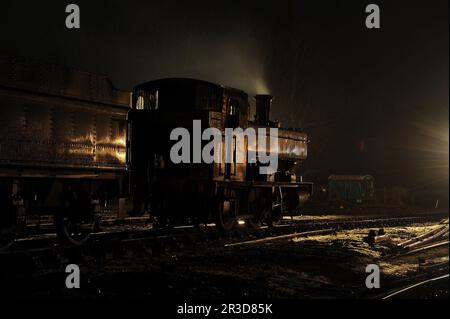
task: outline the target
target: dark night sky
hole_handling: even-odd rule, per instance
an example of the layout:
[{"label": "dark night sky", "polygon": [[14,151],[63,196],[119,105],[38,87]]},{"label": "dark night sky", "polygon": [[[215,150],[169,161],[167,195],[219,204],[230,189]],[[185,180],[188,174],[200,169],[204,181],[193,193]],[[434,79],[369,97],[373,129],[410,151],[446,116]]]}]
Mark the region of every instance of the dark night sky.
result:
[{"label": "dark night sky", "polygon": [[369,30],[364,27],[365,6],[372,2],[344,0],[320,1],[214,1],[182,0],[144,1],[77,1],[81,9],[81,30],[67,30],[64,25],[66,1],[2,1],[0,15],[1,53],[41,58],[46,61],[75,66],[90,71],[109,75],[117,87],[127,89],[138,83],[161,77],[184,76],[208,80],[243,89],[250,94],[271,92],[275,96],[273,116],[287,126],[301,126],[311,135],[310,155],[305,167],[305,175],[310,179],[322,179],[332,173],[370,173],[377,178],[378,184],[405,186],[417,190],[431,190],[436,193],[448,191],[448,33],[449,29],[448,0],[414,1],[372,1],[381,7],[381,30]]}]

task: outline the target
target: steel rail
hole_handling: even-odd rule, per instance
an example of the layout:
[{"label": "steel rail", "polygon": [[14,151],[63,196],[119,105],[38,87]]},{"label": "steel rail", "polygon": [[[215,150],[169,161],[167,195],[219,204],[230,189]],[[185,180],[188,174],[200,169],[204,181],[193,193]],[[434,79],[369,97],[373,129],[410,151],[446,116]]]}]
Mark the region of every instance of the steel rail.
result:
[{"label": "steel rail", "polygon": [[409,290],[413,289],[417,287],[428,283],[431,282],[444,279],[449,277],[449,274],[445,274],[447,275],[440,276],[435,278],[433,278],[417,283],[414,284],[401,289],[393,292],[381,298],[384,299],[382,300],[388,299],[405,292]]}]

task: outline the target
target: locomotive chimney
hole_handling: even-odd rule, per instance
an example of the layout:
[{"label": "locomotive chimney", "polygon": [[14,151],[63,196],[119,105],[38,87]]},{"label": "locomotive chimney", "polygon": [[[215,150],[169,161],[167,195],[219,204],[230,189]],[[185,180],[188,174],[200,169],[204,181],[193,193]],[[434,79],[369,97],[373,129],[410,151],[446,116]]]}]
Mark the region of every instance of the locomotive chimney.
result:
[{"label": "locomotive chimney", "polygon": [[259,94],[255,96],[256,104],[256,106],[255,123],[259,125],[267,125],[270,121],[270,117],[271,107],[273,96],[266,94]]}]

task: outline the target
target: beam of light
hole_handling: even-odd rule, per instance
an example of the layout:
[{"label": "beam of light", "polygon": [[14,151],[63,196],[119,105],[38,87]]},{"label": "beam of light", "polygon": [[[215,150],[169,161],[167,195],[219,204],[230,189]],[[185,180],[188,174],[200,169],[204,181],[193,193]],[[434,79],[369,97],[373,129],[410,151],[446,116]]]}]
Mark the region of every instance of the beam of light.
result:
[{"label": "beam of light", "polygon": [[411,122],[411,126],[413,126],[416,132],[414,137],[417,138],[404,143],[401,147],[407,150],[429,153],[436,154],[436,155],[440,154],[444,155],[448,160],[449,148],[449,135],[448,122],[446,126],[442,124],[441,125],[432,123]]},{"label": "beam of light", "polygon": [[407,150],[421,153],[423,164],[416,169],[442,169],[447,171],[447,176],[448,178],[449,158],[449,133],[448,122],[444,124],[419,122],[412,122],[411,124],[414,128],[416,132],[412,139],[406,142],[402,145],[400,147]]},{"label": "beam of light", "polygon": [[449,134],[448,111],[444,109],[443,114],[440,118],[433,117],[422,114],[414,114],[414,120],[409,121],[409,126],[413,128],[408,130],[411,134],[404,140],[396,145],[395,148],[409,152],[410,162],[417,176],[417,181],[411,190],[419,190],[434,189],[438,192],[442,190],[442,187],[448,187],[449,175]]}]

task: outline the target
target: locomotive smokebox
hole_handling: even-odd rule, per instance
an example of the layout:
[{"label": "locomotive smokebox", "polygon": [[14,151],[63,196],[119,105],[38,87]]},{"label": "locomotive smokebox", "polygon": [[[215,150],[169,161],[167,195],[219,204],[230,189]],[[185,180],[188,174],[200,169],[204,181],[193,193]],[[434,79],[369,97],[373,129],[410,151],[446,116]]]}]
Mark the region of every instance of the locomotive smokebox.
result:
[{"label": "locomotive smokebox", "polygon": [[259,94],[255,96],[256,104],[256,106],[255,123],[259,125],[268,125],[270,121],[271,104],[272,104],[273,97],[272,95],[264,94]]}]

